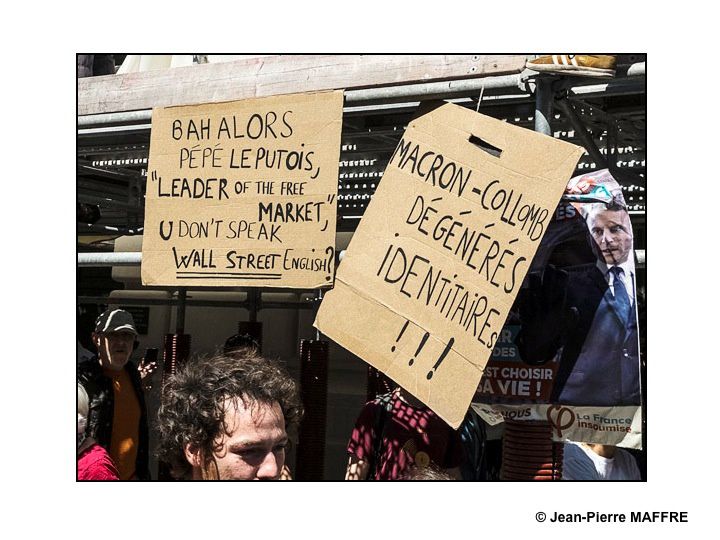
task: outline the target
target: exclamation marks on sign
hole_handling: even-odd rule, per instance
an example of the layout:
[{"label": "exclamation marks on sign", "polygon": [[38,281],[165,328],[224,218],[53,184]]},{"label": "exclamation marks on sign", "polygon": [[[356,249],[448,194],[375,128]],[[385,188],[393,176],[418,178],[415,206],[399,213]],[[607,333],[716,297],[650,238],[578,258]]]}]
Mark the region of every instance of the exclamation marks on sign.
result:
[{"label": "exclamation marks on sign", "polygon": [[541,383],[542,382],[538,381],[536,383],[536,397],[538,397],[540,396],[541,388]]},{"label": "exclamation marks on sign", "polygon": [[[408,321],[406,321],[400,332],[400,333],[396,339],[395,343],[397,343],[400,339],[405,331],[409,323],[409,319]],[[394,344],[391,348],[391,352],[395,352],[396,348]]]},{"label": "exclamation marks on sign", "polygon": [[[431,380],[435,372],[444,360],[454,344],[455,338],[452,336],[432,368],[427,374],[427,379]],[[420,342],[414,355],[409,361],[408,366],[413,366],[416,359],[422,351],[430,336],[430,332],[425,332]],[[398,343],[404,334],[409,324],[409,320],[406,320],[395,341],[395,345],[391,346],[391,352],[395,352],[397,343]]]},{"label": "exclamation marks on sign", "polygon": [[443,361],[449,352],[452,347],[454,343],[454,337],[451,337],[445,348],[436,362],[433,367],[431,371],[428,372],[427,377],[428,380],[432,379],[434,373]]},{"label": "exclamation marks on sign", "polygon": [[423,348],[428,339],[430,334],[426,332],[423,337],[419,345],[413,358],[411,358],[408,365],[411,366],[414,364],[415,357],[417,357]]}]

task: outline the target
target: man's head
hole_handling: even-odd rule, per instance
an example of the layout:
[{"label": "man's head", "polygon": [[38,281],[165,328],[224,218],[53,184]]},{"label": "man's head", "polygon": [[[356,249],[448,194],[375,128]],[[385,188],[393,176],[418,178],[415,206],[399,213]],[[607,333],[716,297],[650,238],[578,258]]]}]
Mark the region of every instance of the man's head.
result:
[{"label": "man's head", "polygon": [[404,473],[401,479],[406,480],[422,481],[455,480],[451,475],[437,467],[436,465],[432,464],[425,467],[412,466]]},{"label": "man's head", "polygon": [[93,335],[93,342],[97,348],[100,363],[103,367],[117,370],[122,369],[129,359],[133,350],[134,342],[138,334],[131,314],[125,310],[117,309],[108,309],[97,318]]},{"label": "man's head", "polygon": [[227,355],[232,354],[247,355],[248,351],[245,350],[250,348],[250,351],[255,353],[260,354],[260,346],[257,340],[246,332],[245,334],[235,334],[227,339],[223,347],[223,353]]},{"label": "man's head", "polygon": [[615,204],[608,206],[601,204],[592,204],[589,209],[586,218],[587,225],[601,257],[607,265],[618,265],[627,261],[632,250],[633,242],[632,228],[629,216],[626,210],[623,206]]},{"label": "man's head", "polygon": [[170,465],[176,477],[190,479],[278,479],[284,464],[288,433],[294,434],[303,413],[296,383],[277,362],[257,356],[250,351],[244,356],[236,354],[190,360],[171,377],[163,388],[162,402],[158,415],[159,444],[158,457]]}]

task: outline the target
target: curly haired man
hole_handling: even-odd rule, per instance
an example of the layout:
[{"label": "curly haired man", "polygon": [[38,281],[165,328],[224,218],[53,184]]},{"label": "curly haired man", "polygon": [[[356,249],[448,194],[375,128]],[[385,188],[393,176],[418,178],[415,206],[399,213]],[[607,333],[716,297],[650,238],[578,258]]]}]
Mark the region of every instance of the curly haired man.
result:
[{"label": "curly haired man", "polygon": [[245,354],[234,354],[191,360],[169,379],[163,390],[162,401],[158,416],[159,442],[158,457],[167,463],[177,478],[200,480],[246,480],[255,479],[278,480],[283,472],[286,449],[290,436],[295,433],[303,412],[296,383],[277,362],[263,358],[248,350]]}]

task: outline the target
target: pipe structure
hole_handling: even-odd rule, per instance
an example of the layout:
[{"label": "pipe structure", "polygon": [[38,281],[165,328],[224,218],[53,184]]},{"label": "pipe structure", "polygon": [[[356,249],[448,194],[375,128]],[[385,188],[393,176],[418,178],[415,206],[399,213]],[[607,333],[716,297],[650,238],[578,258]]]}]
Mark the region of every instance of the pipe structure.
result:
[{"label": "pipe structure", "polygon": [[631,65],[628,67],[627,74],[628,77],[641,76],[646,76],[646,62],[640,62]]},{"label": "pipe structure", "polygon": [[98,127],[78,129],[78,136],[92,136],[108,134],[116,134],[121,133],[126,135],[138,133],[145,133],[151,129],[151,124],[141,124],[137,123],[135,124],[117,125],[102,127]]},{"label": "pipe structure", "polygon": [[[138,296],[133,296],[124,298],[101,296],[77,296],[77,304],[121,304],[131,306],[175,306],[178,302],[178,298],[154,298]],[[305,298],[301,296],[297,301],[281,300],[262,301],[262,309],[315,309],[315,298],[309,298],[314,293],[304,292]],[[204,306],[238,308],[250,310],[251,302],[246,295],[244,299],[228,300],[198,299],[186,296],[185,306]],[[273,297],[284,293],[271,293],[265,293]]]},{"label": "pipe structure", "polygon": [[607,82],[572,86],[569,81],[565,81],[564,85],[568,90],[569,95],[574,96],[582,96],[585,98],[596,97],[600,97],[604,95],[611,95],[615,96],[624,95],[641,94],[646,93],[645,83],[645,79],[629,77],[622,79],[612,79]]},{"label": "pipe structure", "polygon": [[[164,299],[125,299],[94,297],[78,297],[78,303],[85,303],[112,304],[135,305],[154,305],[171,306],[176,304],[178,300]],[[186,307],[206,307],[229,308],[239,308],[249,310],[251,309],[250,303],[246,300],[240,301],[191,300],[185,302]],[[295,302],[263,302],[263,309],[302,309],[309,310],[314,308],[310,303]]]},{"label": "pipe structure", "polygon": [[261,293],[257,288],[253,288],[248,291],[247,295],[249,310],[249,321],[252,323],[256,323],[259,309],[261,309]]},{"label": "pipe structure", "polygon": [[300,373],[300,392],[305,411],[300,427],[296,458],[297,480],[322,480],[324,476],[324,470],[328,400],[328,370],[329,342],[324,340],[314,340],[302,339],[299,347]]},{"label": "pipe structure", "polygon": [[521,73],[512,75],[437,82],[353,90],[345,92],[345,104],[360,103],[386,103],[398,100],[425,100],[438,99],[467,94],[478,94],[483,89],[515,88],[522,89],[524,77]]},{"label": "pipe structure", "polygon": [[[479,93],[481,89],[517,88],[523,89],[524,74],[515,74],[503,76],[467,79],[396,86],[351,90],[345,92],[345,103],[386,103],[396,101],[439,99],[453,95],[472,94]],[[135,111],[78,116],[77,125],[79,129],[115,124],[125,124],[151,121],[152,115],[152,110]]]},{"label": "pipe structure", "polygon": [[137,266],[141,264],[142,256],[142,252],[119,252],[117,253],[78,253],[78,267],[96,267],[119,266]]},{"label": "pipe structure", "polygon": [[550,124],[550,118],[552,118],[553,110],[552,80],[544,77],[539,77],[536,81],[536,86],[535,95],[536,101],[534,123],[534,127],[535,131],[547,135],[552,136],[552,130]]},{"label": "pipe structure", "polygon": [[[500,480],[560,480],[562,476],[562,455],[557,453],[563,449],[561,444],[552,443],[552,431],[549,422],[541,421],[517,421],[506,419],[502,443],[502,462]],[[552,79],[540,76],[536,81],[536,98],[535,131],[552,136],[552,130],[549,122],[552,117],[554,101]]]},{"label": "pipe structure", "polygon": [[93,204],[99,204],[109,208],[115,208],[138,211],[143,209],[143,205],[137,204],[125,203],[104,197],[82,194],[78,198],[82,202]]},{"label": "pipe structure", "polygon": [[124,227],[117,227],[95,224],[77,223],[77,231],[79,234],[88,233],[93,233],[111,236],[134,236],[143,234],[143,227],[132,228]]},{"label": "pipe structure", "polygon": [[184,331],[187,296],[187,288],[182,287],[177,290],[176,317],[176,333],[181,335]]},{"label": "pipe structure", "polygon": [[151,121],[152,115],[152,109],[133,111],[117,113],[107,113],[92,115],[78,116],[77,121],[78,128],[91,126],[106,125],[124,123],[135,123]]},{"label": "pipe structure", "polygon": [[[314,303],[313,302],[314,318],[318,317],[317,316],[317,311],[322,301],[323,295],[323,290],[321,289],[316,290],[316,295]],[[321,336],[320,332],[318,328],[316,328],[316,341],[319,342],[321,341]]]},{"label": "pipe structure", "polygon": [[[76,301],[80,304],[113,304],[151,306],[155,305],[160,306],[174,306],[178,303],[178,299],[172,298],[121,298],[94,296],[79,296]],[[185,307],[199,307],[238,308],[250,310],[251,306],[249,300],[203,300],[185,299]],[[283,302],[275,301],[265,302],[262,303],[262,309],[299,309],[310,310],[315,309],[313,302]]]},{"label": "pipe structure", "polygon": [[[523,90],[527,79],[527,73],[511,75],[417,84],[353,90],[345,91],[345,103],[379,104],[406,100],[419,100],[440,99],[455,95],[475,94],[482,90],[516,88]],[[152,121],[152,109],[145,110],[77,116],[77,129],[118,124],[129,124]],[[629,65],[626,75],[631,80],[626,83],[620,78],[601,85],[580,85],[572,87],[571,92],[575,94],[602,91],[611,92],[617,88],[621,92],[624,85],[637,83],[631,79],[646,75],[645,61]]]}]

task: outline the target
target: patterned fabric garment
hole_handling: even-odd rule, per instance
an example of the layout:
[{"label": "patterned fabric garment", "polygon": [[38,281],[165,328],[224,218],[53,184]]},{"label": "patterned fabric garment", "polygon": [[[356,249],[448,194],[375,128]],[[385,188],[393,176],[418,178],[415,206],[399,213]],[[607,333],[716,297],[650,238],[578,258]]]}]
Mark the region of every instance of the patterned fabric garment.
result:
[{"label": "patterned fabric garment", "polygon": [[374,480],[394,480],[399,478],[413,465],[424,467],[434,464],[438,467],[448,469],[458,467],[462,460],[462,443],[458,432],[454,430],[429,409],[412,407],[393,394],[391,411],[379,413],[380,404],[378,400],[367,403],[360,414],[348,444],[348,453],[366,461],[373,459],[377,415],[382,414],[388,415],[383,423],[379,462],[375,468]]}]

